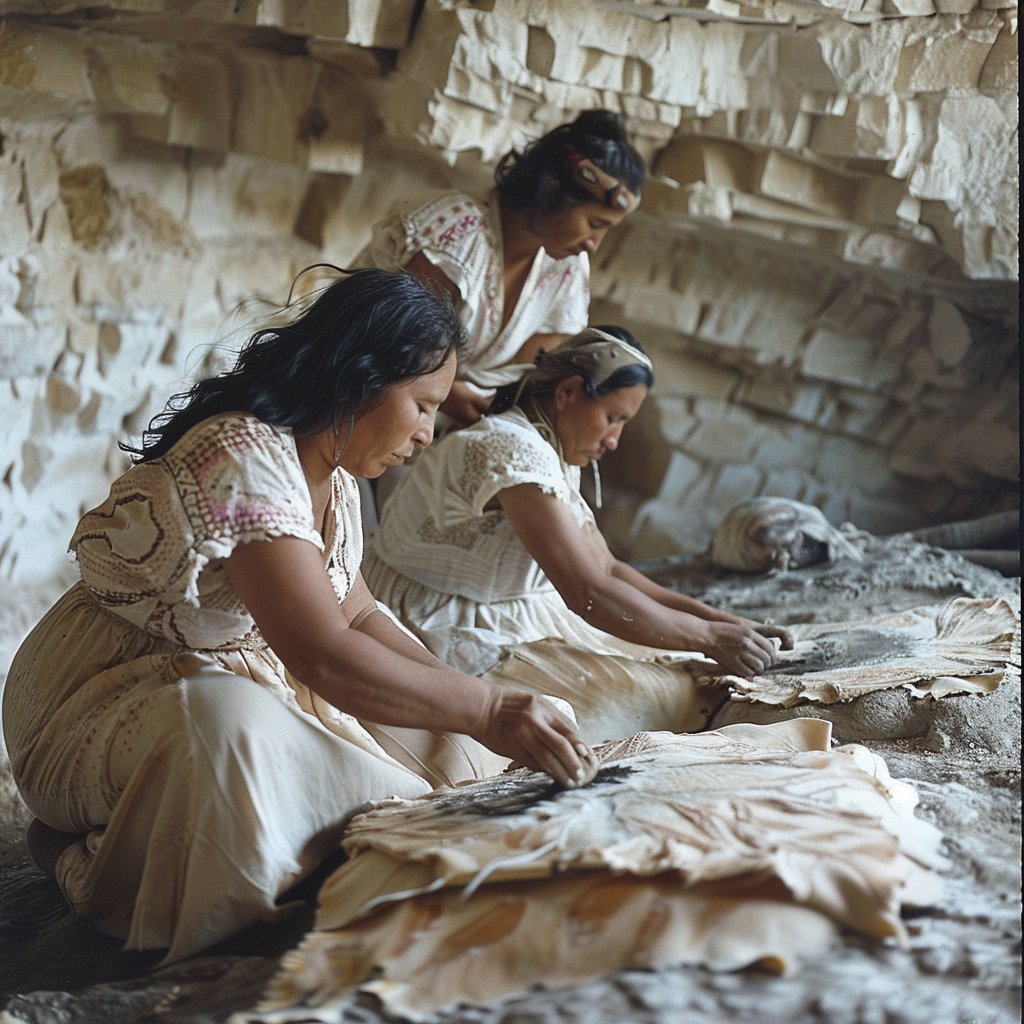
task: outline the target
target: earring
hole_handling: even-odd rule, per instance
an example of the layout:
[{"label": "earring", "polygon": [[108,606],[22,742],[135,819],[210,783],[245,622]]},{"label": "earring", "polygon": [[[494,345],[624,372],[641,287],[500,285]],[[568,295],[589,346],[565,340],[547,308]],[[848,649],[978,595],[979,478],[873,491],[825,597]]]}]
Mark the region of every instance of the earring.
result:
[{"label": "earring", "polygon": [[335,426],[334,457],[334,464],[339,467],[346,450],[353,431],[356,417],[355,414],[350,414],[348,429],[344,443],[339,452],[338,445],[338,441],[340,432],[337,426]]},{"label": "earring", "polygon": [[339,451],[338,444],[340,434],[340,430],[336,419],[335,422],[333,432],[333,461],[336,467],[338,465],[341,455]]}]

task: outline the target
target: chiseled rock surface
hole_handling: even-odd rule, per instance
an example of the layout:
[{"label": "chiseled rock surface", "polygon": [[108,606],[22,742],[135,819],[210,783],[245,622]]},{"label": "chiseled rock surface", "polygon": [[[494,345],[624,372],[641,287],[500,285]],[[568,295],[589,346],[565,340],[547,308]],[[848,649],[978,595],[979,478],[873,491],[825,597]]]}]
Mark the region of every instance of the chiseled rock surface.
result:
[{"label": "chiseled rock surface", "polygon": [[80,512],[123,464],[114,442],[137,434],[183,379],[216,365],[256,314],[254,293],[278,305],[303,265],[351,260],[391,201],[421,188],[487,187],[495,159],[590,105],[622,110],[652,172],[641,210],[610,236],[593,264],[594,321],[625,323],[651,348],[658,389],[623,443],[627,457],[608,461],[603,528],[620,552],[635,559],[702,550],[724,511],[745,498],[772,494],[819,506],[830,520],[886,533],[1017,506],[1017,127],[1015,5],[999,0],[861,0],[855,3],[713,1],[568,5],[555,0],[315,2],[164,0],[38,4],[0,0],[0,579],[31,599],[49,599],[66,575],[60,550]]}]

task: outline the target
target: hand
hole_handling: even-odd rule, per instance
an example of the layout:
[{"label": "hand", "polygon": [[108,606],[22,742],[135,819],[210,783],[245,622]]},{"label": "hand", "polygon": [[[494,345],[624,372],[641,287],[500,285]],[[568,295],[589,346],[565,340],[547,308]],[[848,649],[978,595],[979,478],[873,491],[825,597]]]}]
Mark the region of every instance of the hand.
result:
[{"label": "hand", "polygon": [[730,673],[748,678],[762,673],[776,661],[776,647],[759,629],[764,627],[755,628],[755,624],[744,622],[738,623],[715,621],[705,622],[704,637],[697,648]]},{"label": "hand", "polygon": [[795,642],[792,632],[784,627],[768,622],[761,623],[748,620],[744,620],[745,624],[763,636],[780,640],[780,650],[792,650]]},{"label": "hand", "polygon": [[596,771],[597,763],[594,753],[578,734],[572,722],[558,711],[554,704],[539,695],[502,688],[496,690],[481,734],[474,737],[490,749],[530,768],[545,772],[561,786],[575,787],[590,780]]},{"label": "hand", "polygon": [[440,405],[440,410],[454,419],[466,425],[477,422],[490,406],[496,391],[492,388],[481,388],[469,381],[455,380],[447,397]]}]

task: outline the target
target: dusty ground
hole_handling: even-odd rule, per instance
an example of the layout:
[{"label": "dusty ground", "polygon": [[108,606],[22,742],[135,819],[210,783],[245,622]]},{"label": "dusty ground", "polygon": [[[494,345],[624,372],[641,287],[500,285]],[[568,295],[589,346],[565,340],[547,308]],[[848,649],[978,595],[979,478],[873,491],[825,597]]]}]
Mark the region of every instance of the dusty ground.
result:
[{"label": "dusty ground", "polygon": [[[753,970],[719,975],[686,967],[657,971],[624,971],[583,986],[556,992],[529,991],[496,1007],[460,1007],[436,1018],[444,1024],[767,1024],[1016,1024],[1020,1019],[1021,850],[1020,827],[1020,677],[990,695],[915,701],[903,691],[886,691],[843,705],[782,710],[751,704],[727,704],[713,725],[811,714],[832,719],[839,742],[861,742],[885,758],[894,777],[912,780],[922,798],[918,813],[944,831],[950,867],[944,904],[908,920],[911,948],[902,950],[848,936],[844,943],[793,975],[779,978]],[[251,933],[212,954],[160,971],[147,957],[116,955],[116,943],[90,931],[69,916],[54,885],[28,863],[20,837],[26,817],[5,771],[0,773],[0,1024],[151,1024],[213,1024],[253,1005],[273,971],[277,955],[295,942],[309,924],[312,912],[274,930]],[[950,596],[1007,597],[1019,608],[1019,582],[906,538],[861,538],[867,551],[864,563],[838,563],[769,576],[748,577],[711,572],[701,560],[655,562],[644,567],[669,584],[741,613],[778,622],[838,621],[938,602]],[[379,1024],[384,1019],[370,1000],[355,1000],[342,1017],[345,1024]]]}]

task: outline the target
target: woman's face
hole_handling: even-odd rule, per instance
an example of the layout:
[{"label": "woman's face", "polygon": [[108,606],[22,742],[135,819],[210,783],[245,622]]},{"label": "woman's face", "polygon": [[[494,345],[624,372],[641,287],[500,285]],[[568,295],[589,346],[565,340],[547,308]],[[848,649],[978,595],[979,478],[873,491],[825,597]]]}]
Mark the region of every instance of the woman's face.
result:
[{"label": "woman's face", "polygon": [[582,378],[575,376],[560,382],[552,397],[553,413],[552,422],[561,445],[565,461],[571,465],[584,466],[594,459],[600,459],[604,453],[616,450],[624,425],[636,415],[648,393],[647,385],[642,384],[616,389],[596,398],[590,398],[584,393]]},{"label": "woman's face", "polygon": [[456,357],[453,351],[444,364],[432,373],[406,379],[392,386],[386,393],[383,401],[374,408],[356,419],[339,464],[351,474],[368,478],[377,478],[389,467],[401,464],[419,447],[427,447],[432,441],[435,415],[440,404],[448,395],[456,372]]},{"label": "woman's face", "polygon": [[627,215],[626,211],[612,209],[596,201],[568,206],[555,212],[539,216],[534,223],[534,232],[549,255],[558,260],[585,252],[589,255],[596,252],[609,229],[619,224]]}]

